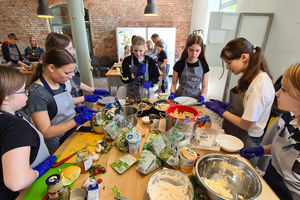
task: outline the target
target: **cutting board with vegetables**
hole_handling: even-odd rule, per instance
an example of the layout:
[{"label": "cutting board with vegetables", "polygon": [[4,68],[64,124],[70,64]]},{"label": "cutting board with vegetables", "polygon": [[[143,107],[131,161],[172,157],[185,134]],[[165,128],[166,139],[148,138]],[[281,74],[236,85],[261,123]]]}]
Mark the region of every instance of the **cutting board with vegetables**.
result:
[{"label": "cutting board with vegetables", "polygon": [[[61,172],[59,170],[59,169],[63,169],[67,167],[76,164],[65,163],[55,168],[51,168],[42,176],[34,182],[24,197],[23,200],[41,200],[47,193],[47,187],[46,182],[45,182],[48,177],[54,174],[61,174]],[[74,185],[74,183],[68,186],[71,190]]]},{"label": "cutting board with vegetables", "polygon": [[[60,157],[57,161],[58,162],[72,154],[77,151],[85,147],[92,153],[93,152],[95,152],[96,147],[99,140],[103,139],[104,134],[98,134],[87,132],[79,132],[70,143],[63,152]],[[68,163],[76,163],[76,155],[67,161],[65,162]]]}]

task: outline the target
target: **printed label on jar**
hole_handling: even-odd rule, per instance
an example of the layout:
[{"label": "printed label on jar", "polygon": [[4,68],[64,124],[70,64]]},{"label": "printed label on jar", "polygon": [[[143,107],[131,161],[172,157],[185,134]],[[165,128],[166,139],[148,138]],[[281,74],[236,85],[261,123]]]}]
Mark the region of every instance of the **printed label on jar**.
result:
[{"label": "printed label on jar", "polygon": [[92,156],[88,156],[86,160],[84,162],[84,168],[86,172],[90,167],[91,167],[93,163],[92,158]]}]

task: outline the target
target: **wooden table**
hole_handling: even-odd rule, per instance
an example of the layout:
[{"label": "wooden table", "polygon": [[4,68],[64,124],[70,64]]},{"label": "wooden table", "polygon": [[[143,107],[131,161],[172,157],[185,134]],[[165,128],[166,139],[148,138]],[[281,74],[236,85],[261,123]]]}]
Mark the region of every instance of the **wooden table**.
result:
[{"label": "wooden table", "polygon": [[[107,159],[108,166],[106,166],[107,173],[95,176],[98,180],[100,177],[103,181],[99,188],[100,200],[109,200],[114,198],[112,187],[115,186],[120,190],[121,196],[128,198],[132,200],[149,200],[149,197],[147,193],[147,183],[152,175],[159,170],[163,168],[162,167],[147,175],[143,175],[136,171],[137,163],[121,175],[114,171],[109,165],[115,161],[120,157],[125,154],[121,152],[115,147],[113,147],[109,154],[104,154],[101,158],[99,164],[103,165]],[[139,158],[144,143],[149,132],[149,125],[142,124],[141,118],[139,118],[138,122],[136,127],[138,132],[143,135],[141,141],[140,149],[138,155],[135,155],[136,158]],[[279,199],[262,178],[259,176],[263,184],[263,190],[259,200],[266,200],[270,199],[274,200]],[[61,154],[71,141],[75,138],[78,133],[74,132],[58,149],[55,154]],[[88,178],[89,174],[88,172],[80,175],[80,176],[75,183],[74,188],[80,188],[84,180]],[[218,152],[206,150],[194,150],[202,156],[208,153],[218,153],[227,154],[223,151]],[[19,195],[17,199],[21,199],[25,195],[27,190],[25,190]],[[244,159],[250,165],[251,165],[248,160]],[[201,108],[197,107],[198,111]]]},{"label": "wooden table", "polygon": [[[122,64],[120,63],[115,63],[105,75],[107,78],[107,83],[109,87],[109,91],[111,94],[111,87],[115,87],[126,86],[121,80],[121,74],[120,69]],[[160,75],[160,79],[163,74],[160,69],[159,71]]]}]

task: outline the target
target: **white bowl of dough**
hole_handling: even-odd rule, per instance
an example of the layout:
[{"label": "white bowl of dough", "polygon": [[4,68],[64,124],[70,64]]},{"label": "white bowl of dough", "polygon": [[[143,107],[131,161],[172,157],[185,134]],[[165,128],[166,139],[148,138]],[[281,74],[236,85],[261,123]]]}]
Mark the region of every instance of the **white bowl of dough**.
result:
[{"label": "white bowl of dough", "polygon": [[192,185],[189,179],[186,175],[179,171],[165,168],[153,174],[148,182],[147,189],[147,193],[149,194],[150,200],[192,200],[194,196],[194,190]]},{"label": "white bowl of dough", "polygon": [[238,138],[234,136],[225,134],[220,134],[216,137],[216,141],[221,147],[223,149],[226,151],[231,152],[236,152],[240,150],[244,147],[244,143]]}]

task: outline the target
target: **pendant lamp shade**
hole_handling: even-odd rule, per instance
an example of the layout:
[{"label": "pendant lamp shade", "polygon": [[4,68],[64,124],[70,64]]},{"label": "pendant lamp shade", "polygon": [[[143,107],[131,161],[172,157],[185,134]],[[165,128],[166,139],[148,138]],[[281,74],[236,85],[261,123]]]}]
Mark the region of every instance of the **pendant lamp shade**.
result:
[{"label": "pendant lamp shade", "polygon": [[155,4],[155,0],[147,0],[147,4],[144,11],[144,16],[157,16],[157,9]]},{"label": "pendant lamp shade", "polygon": [[52,13],[47,4],[46,0],[38,0],[37,16],[43,18],[54,18],[54,17]]}]

